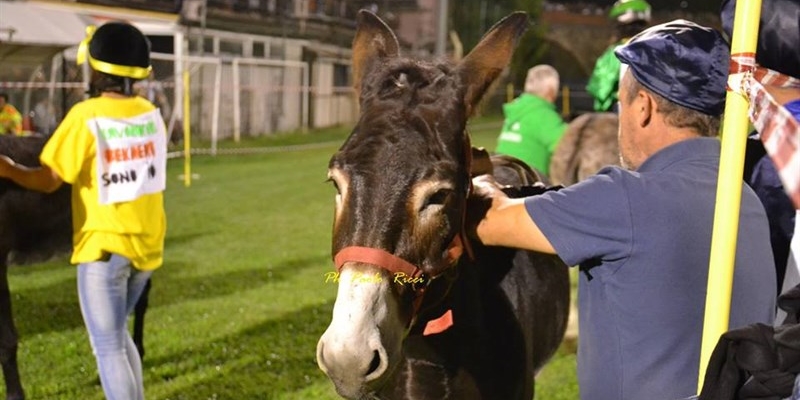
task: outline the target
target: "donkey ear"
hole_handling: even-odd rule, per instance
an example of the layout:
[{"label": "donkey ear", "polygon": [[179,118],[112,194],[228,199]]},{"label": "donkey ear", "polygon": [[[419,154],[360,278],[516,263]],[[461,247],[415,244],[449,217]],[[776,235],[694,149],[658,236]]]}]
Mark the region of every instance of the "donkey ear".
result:
[{"label": "donkey ear", "polygon": [[395,57],[399,56],[399,45],[396,37],[390,28],[378,17],[374,14],[366,10],[362,10],[358,12],[357,21],[357,30],[352,45],[352,57],[353,85],[357,92],[360,92],[362,79],[371,64],[384,58]]},{"label": "donkey ear", "polygon": [[502,72],[510,61],[519,39],[529,26],[528,15],[524,12],[516,12],[507,16],[495,24],[483,37],[477,45],[458,65],[457,70],[466,88],[465,95],[465,103],[467,107],[468,115],[472,115],[474,109],[486,91]]}]

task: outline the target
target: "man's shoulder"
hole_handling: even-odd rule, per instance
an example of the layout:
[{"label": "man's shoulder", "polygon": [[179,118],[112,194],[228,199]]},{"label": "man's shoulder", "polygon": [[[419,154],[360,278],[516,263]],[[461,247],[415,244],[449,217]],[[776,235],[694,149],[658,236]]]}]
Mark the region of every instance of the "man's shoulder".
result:
[{"label": "man's shoulder", "polygon": [[609,180],[614,182],[633,181],[637,181],[641,179],[641,174],[636,171],[632,171],[619,166],[604,166],[597,173],[590,178],[602,180]]},{"label": "man's shoulder", "polygon": [[763,226],[763,223],[768,220],[764,204],[752,188],[746,184],[742,184],[742,192],[740,204],[740,213],[744,215],[749,215],[753,218],[744,218],[741,220],[743,224],[749,225],[753,225],[755,224]]},{"label": "man's shoulder", "polygon": [[563,119],[556,109],[554,104],[547,101],[541,98],[531,95],[529,101],[520,105],[527,110],[521,119],[529,121],[535,121],[535,126],[538,126],[550,128],[550,126],[557,121],[559,123],[564,123]]},{"label": "man's shoulder", "polygon": [[[633,184],[629,183],[639,179],[636,173],[618,167],[610,166],[601,169],[594,175],[590,176],[579,182],[562,189],[542,194],[541,201],[559,203],[563,205],[571,204],[578,208],[584,208],[588,207],[604,209],[610,205],[619,205],[627,203],[628,192]],[[535,196],[529,200],[534,203],[539,201]]]}]

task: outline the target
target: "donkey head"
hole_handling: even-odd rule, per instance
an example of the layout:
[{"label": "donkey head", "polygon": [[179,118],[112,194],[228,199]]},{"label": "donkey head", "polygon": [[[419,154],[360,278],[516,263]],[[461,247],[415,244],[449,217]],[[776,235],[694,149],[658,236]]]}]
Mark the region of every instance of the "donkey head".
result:
[{"label": "donkey head", "polygon": [[458,65],[440,64],[400,57],[397,39],[385,23],[372,13],[361,11],[353,44],[352,67],[361,110],[359,121],[350,135],[329,163],[329,177],[337,189],[332,241],[332,249],[339,274],[338,292],[330,325],[318,343],[317,358],[319,366],[333,381],[339,394],[348,398],[364,398],[378,390],[401,360],[401,347],[420,299],[419,288],[455,264],[461,252],[461,233],[469,182],[469,155],[471,150],[465,124],[484,93],[507,65],[519,37],[527,29],[528,19],[525,13],[514,13],[496,24]]}]

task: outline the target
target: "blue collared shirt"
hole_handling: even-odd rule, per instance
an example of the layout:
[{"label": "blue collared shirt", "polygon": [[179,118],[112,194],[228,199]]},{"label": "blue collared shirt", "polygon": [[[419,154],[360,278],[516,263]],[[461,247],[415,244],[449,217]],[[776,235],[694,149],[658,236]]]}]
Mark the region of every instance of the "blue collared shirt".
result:
[{"label": "blue collared shirt", "polygon": [[[696,393],[720,148],[719,139],[699,138],[680,142],[663,149],[646,160],[636,172],[608,166],[591,178],[562,190],[526,199],[528,213],[568,265],[581,265],[579,288],[579,334],[578,375],[581,398],[587,400],[672,400],[692,396]],[[762,205],[749,187],[744,184],[743,189],[730,321],[731,329],[758,322],[772,324],[775,309],[776,283],[767,219]]]}]

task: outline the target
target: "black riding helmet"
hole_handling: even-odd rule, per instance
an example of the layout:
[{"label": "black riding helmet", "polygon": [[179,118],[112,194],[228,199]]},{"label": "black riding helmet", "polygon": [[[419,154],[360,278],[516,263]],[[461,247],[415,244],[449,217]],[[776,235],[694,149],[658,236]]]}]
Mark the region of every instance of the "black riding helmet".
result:
[{"label": "black riding helmet", "polygon": [[96,71],[91,80],[90,92],[94,95],[102,91],[115,91],[128,95],[132,95],[132,86],[134,82],[148,77],[152,68],[150,64],[150,42],[139,29],[128,23],[120,21],[113,21],[105,24],[96,29],[92,27],[87,28],[87,37],[80,45],[78,56],[78,64],[88,61],[91,68]]}]

